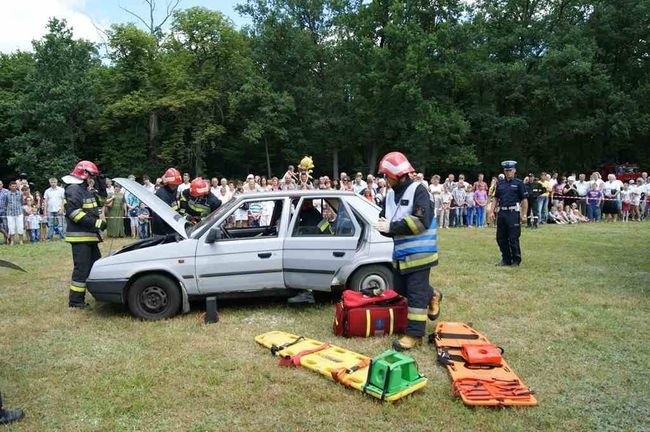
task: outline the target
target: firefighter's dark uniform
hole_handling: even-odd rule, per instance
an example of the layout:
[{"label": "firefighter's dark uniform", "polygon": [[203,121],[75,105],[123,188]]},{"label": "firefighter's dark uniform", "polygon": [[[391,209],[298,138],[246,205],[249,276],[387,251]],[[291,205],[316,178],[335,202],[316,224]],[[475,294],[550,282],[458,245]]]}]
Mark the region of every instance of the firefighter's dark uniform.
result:
[{"label": "firefighter's dark uniform", "polygon": [[[426,188],[420,184],[416,184],[409,179],[403,183],[399,184],[388,193],[382,209],[380,215],[390,221],[390,228],[388,233],[381,233],[393,238],[394,242],[393,263],[393,275],[394,289],[408,299],[408,323],[406,331],[407,336],[422,338],[425,334],[428,307],[434,295],[433,289],[429,283],[430,268],[438,264],[436,233],[436,222],[433,216],[433,204]],[[394,205],[387,203],[390,199],[394,200]],[[410,212],[406,211],[410,207]],[[402,213],[403,217],[398,216]]]},{"label": "firefighter's dark uniform", "polygon": [[66,186],[64,206],[67,223],[65,240],[71,244],[73,261],[73,270],[69,290],[69,306],[85,306],[86,281],[93,265],[101,256],[98,245],[102,240],[101,232],[106,226],[106,222],[100,219],[100,210],[106,198],[105,182],[99,180],[96,182],[98,189],[94,191],[90,191],[85,181],[80,184],[70,184]]},{"label": "firefighter's dark uniform", "polygon": [[197,197],[192,196],[189,189],[186,189],[181,193],[180,202],[181,213],[186,215],[193,220],[198,222],[220,207],[222,203],[216,196],[209,192],[207,196]]},{"label": "firefighter's dark uniform", "polygon": [[546,192],[546,188],[537,180],[524,184],[528,195],[528,210],[529,214],[527,223],[528,227],[537,228],[538,226],[539,218],[537,202],[538,197],[542,194]]},{"label": "firefighter's dark uniform", "polygon": [[521,233],[520,218],[520,202],[528,197],[523,181],[517,178],[500,180],[497,184],[495,193],[496,205],[498,210],[496,239],[502,255],[502,265],[519,265],[521,261],[521,251],[519,242],[519,238]]},{"label": "firefighter's dark uniform", "polygon": [[[176,196],[176,192],[172,190],[167,186],[163,185],[154,194],[164,202],[169,205],[172,210],[180,212],[180,206]],[[158,215],[154,212],[152,212],[152,234],[162,236],[175,233],[175,230],[171,227]]]}]

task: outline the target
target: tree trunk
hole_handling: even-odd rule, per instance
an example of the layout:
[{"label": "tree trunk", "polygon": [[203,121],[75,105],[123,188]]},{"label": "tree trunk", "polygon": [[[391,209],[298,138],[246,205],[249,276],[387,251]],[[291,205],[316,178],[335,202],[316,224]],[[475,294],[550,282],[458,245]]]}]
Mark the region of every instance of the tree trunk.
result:
[{"label": "tree trunk", "polygon": [[269,179],[270,180],[272,175],[271,170],[270,157],[269,153],[268,142],[266,136],[264,137],[265,149],[266,158],[267,170],[267,179]]},{"label": "tree trunk", "polygon": [[159,130],[158,123],[158,112],[154,111],[150,113],[149,120],[148,148],[149,157],[153,160],[157,160],[157,156],[156,141]]},{"label": "tree trunk", "polygon": [[333,175],[332,180],[337,179],[338,179],[339,175],[339,154],[338,149],[336,146],[333,150],[333,161],[332,159],[333,167],[332,165],[333,172],[332,170]]},{"label": "tree trunk", "polygon": [[373,176],[376,172],[378,155],[378,147],[376,141],[373,141],[370,151],[368,162],[368,174],[373,174]]}]

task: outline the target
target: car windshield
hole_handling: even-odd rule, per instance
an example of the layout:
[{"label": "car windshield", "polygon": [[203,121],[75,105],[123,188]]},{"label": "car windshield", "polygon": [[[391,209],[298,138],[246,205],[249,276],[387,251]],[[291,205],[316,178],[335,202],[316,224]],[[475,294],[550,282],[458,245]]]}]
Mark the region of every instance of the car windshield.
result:
[{"label": "car windshield", "polygon": [[200,232],[204,227],[209,226],[215,221],[220,218],[223,214],[229,212],[231,208],[235,206],[236,199],[231,199],[209,215],[198,224],[189,226],[187,230],[188,237],[195,233],[199,233],[200,236]]}]

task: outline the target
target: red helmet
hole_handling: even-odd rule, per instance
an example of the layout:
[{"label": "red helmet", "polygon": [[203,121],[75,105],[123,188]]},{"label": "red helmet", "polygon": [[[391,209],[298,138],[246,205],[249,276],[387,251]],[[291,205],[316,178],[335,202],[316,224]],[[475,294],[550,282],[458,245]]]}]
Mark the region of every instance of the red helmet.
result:
[{"label": "red helmet", "polygon": [[210,191],[210,187],[207,181],[200,177],[196,177],[190,184],[190,195],[194,197],[199,197],[208,195]]},{"label": "red helmet", "polygon": [[182,178],[180,173],[177,169],[172,167],[165,171],[162,177],[162,183],[165,185],[180,185],[182,182]]},{"label": "red helmet", "polygon": [[379,172],[384,174],[391,179],[397,180],[404,175],[415,171],[405,155],[400,152],[390,152],[382,158],[379,164]]},{"label": "red helmet", "polygon": [[101,173],[95,164],[86,160],[78,162],[74,169],[71,171],[70,175],[78,178],[82,180],[86,180],[90,176],[95,176]]}]

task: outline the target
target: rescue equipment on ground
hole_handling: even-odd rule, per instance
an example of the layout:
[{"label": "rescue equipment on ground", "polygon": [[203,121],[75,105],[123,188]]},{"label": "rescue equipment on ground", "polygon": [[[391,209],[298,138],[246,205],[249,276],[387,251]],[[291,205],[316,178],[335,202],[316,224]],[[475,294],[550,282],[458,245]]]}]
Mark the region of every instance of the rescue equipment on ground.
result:
[{"label": "rescue equipment on ground", "polygon": [[374,358],[368,357],[331,344],[322,342],[280,331],[272,331],[255,337],[256,342],[269,349],[274,356],[280,357],[280,364],[287,366],[301,366],[321,374],[348,387],[358,390],[381,400],[390,401],[395,401],[425,387],[428,379],[418,372],[416,362],[406,355],[389,350]]},{"label": "rescue equipment on ground", "polygon": [[376,296],[368,296],[354,290],[345,290],[342,295],[342,299],[336,304],[335,317],[333,325],[333,331],[337,336],[352,337],[360,337],[381,336],[404,333],[407,323],[408,308],[406,299],[393,290],[387,290]]},{"label": "rescue equipment on ground", "polygon": [[490,406],[532,406],[537,405],[537,400],[533,395],[533,391],[522,382],[502,357],[503,350],[490,342],[486,337],[465,323],[453,322],[441,322],[436,325],[436,331],[429,336],[429,342],[435,344],[437,351],[438,361],[447,367],[452,380],[452,392],[455,397],[460,397],[465,405]]}]

